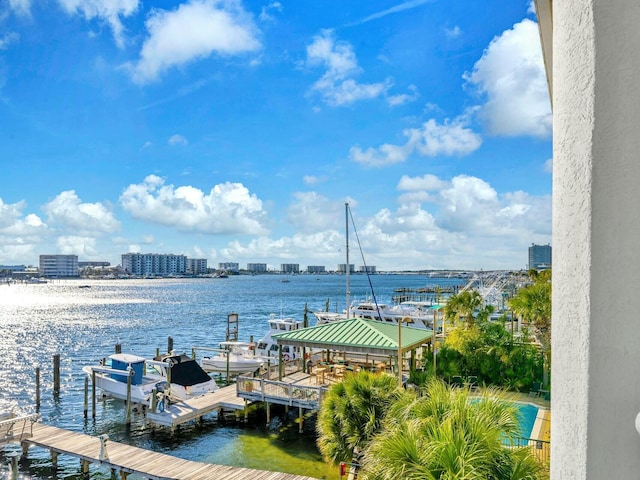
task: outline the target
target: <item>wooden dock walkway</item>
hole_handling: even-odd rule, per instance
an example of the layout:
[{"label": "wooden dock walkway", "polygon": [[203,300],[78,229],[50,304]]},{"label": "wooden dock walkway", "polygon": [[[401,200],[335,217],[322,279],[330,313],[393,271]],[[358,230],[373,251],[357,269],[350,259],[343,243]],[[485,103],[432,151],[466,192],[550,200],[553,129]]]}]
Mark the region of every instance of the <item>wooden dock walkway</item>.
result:
[{"label": "wooden dock walkway", "polygon": [[315,480],[310,477],[284,473],[210,464],[187,460],[108,440],[104,444],[100,437],[95,437],[34,422],[30,437],[22,439],[23,451],[27,450],[29,445],[35,445],[50,450],[54,464],[58,454],[66,454],[81,459],[82,474],[89,474],[89,464],[96,464],[120,473],[120,477],[125,480],[128,474],[137,474],[152,480],[306,480]]},{"label": "wooden dock walkway", "polygon": [[233,384],[209,393],[183,401],[172,403],[162,412],[156,411],[155,413],[148,411],[146,415],[148,421],[154,424],[173,428],[179,425],[193,420],[197,420],[204,415],[220,409],[233,410],[245,410],[245,400],[237,396],[237,386]]}]

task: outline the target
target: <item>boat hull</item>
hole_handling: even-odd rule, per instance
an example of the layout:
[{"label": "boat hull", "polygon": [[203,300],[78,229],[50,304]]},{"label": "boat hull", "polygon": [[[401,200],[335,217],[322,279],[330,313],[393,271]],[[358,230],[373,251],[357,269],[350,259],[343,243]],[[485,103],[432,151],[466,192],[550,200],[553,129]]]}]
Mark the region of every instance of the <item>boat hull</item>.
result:
[{"label": "boat hull", "polygon": [[[154,389],[163,389],[167,382],[161,377],[143,377],[143,383],[136,385],[131,385],[131,402],[139,405],[149,406],[151,401],[151,396]],[[108,374],[95,371],[95,381],[96,388],[100,389],[103,395],[109,397],[127,401],[127,383],[113,378]],[[82,369],[92,379],[94,375],[93,370],[91,366],[87,366]]]},{"label": "boat hull", "polygon": [[236,359],[230,358],[228,362],[226,356],[217,356],[213,357],[205,357],[199,362],[204,370],[210,372],[216,372],[234,374],[238,374],[254,372],[264,364],[260,359],[244,358]]}]

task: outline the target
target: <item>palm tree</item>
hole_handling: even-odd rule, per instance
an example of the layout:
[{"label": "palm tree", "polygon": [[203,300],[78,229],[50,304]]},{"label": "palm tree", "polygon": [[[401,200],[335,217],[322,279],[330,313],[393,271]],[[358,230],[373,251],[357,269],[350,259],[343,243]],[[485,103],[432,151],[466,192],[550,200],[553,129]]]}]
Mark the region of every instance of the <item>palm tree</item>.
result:
[{"label": "palm tree", "polygon": [[542,467],[526,448],[514,448],[507,445],[508,440],[518,436],[517,410],[494,390],[485,390],[478,399],[471,401],[468,390],[449,387],[436,379],[428,385],[424,395],[408,393],[390,409],[383,423],[383,431],[374,437],[362,457],[360,478],[364,480],[435,479],[496,480],[534,480],[542,477]]},{"label": "palm tree", "polygon": [[535,278],[535,283],[518,290],[513,298],[509,302],[509,306],[514,312],[517,315],[528,322],[532,328],[535,337],[541,345],[545,360],[544,377],[543,382],[546,386],[548,382],[548,373],[550,369],[551,337],[551,296],[552,292],[551,287],[551,271],[542,271]]},{"label": "palm tree", "polygon": [[318,415],[317,428],[319,434],[318,447],[325,460],[335,464],[342,462],[349,462],[358,457],[373,436],[379,431],[384,417],[389,408],[403,392],[397,388],[397,379],[389,375],[378,375],[364,370],[355,374],[347,375],[343,382],[334,384],[325,395]]},{"label": "palm tree", "polygon": [[445,319],[452,324],[457,324],[459,319],[463,318],[467,326],[472,326],[475,322],[474,312],[479,309],[483,304],[483,297],[475,290],[466,290],[450,297],[447,302],[444,309],[445,315]]}]

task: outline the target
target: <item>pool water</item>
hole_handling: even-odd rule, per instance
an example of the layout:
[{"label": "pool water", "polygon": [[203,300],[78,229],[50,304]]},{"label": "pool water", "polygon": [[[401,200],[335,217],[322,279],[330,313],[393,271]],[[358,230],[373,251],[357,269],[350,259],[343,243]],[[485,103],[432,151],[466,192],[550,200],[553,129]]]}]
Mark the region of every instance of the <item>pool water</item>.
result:
[{"label": "pool water", "polygon": [[520,434],[519,437],[527,439],[532,438],[532,434],[534,425],[538,414],[538,409],[535,405],[522,403],[515,403],[519,411]]}]

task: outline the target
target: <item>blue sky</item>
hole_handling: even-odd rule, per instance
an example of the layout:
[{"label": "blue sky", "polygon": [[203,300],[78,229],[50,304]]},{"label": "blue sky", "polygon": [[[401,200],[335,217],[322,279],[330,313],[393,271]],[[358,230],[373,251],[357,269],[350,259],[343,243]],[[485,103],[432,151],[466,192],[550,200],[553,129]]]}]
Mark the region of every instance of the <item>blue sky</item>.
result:
[{"label": "blue sky", "polygon": [[[551,112],[534,9],[531,0],[426,0],[347,2],[228,1],[50,0],[0,0],[0,264],[37,264],[39,254],[77,254],[80,260],[105,260],[119,265],[123,252],[172,253],[208,259],[210,267],[222,262],[265,263],[275,268],[282,263],[335,266],[344,262],[344,203],[349,201],[366,263],[381,269],[526,269],[528,245],[551,243]],[[363,264],[351,232],[352,263]]]}]

